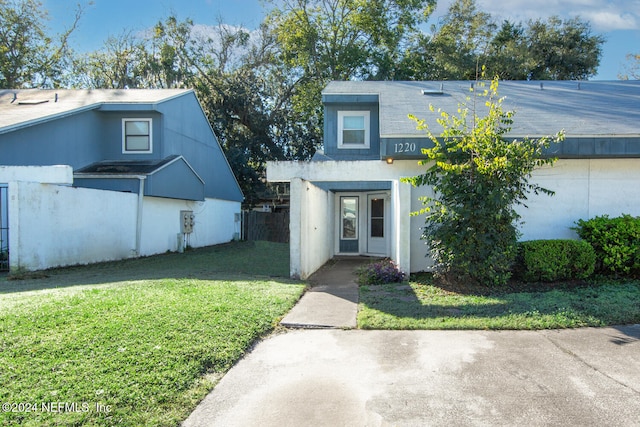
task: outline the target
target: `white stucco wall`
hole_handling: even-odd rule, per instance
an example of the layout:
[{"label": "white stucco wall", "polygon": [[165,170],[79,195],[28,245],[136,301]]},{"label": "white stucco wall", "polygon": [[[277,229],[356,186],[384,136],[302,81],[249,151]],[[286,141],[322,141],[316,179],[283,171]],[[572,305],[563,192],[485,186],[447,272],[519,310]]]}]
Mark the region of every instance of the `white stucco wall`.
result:
[{"label": "white stucco wall", "polygon": [[80,264],[126,258],[135,254],[136,194],[113,192],[57,185],[15,181],[9,183],[9,225],[10,267],[13,271],[17,269],[34,270],[59,266]]},{"label": "white stucco wall", "polygon": [[229,242],[240,232],[240,222],[236,220],[235,213],[241,213],[241,203],[214,199],[207,199],[203,202],[171,199],[154,197],[144,197],[141,248],[141,255],[149,255],[178,250],[178,235],[181,231],[180,216],[180,211],[184,210],[193,211],[195,218],[195,223],[192,233],[186,237],[187,244],[194,248]]},{"label": "white stucco wall", "polygon": [[572,159],[570,160],[560,160],[552,167],[545,167],[535,171],[532,181],[555,192],[555,196],[532,195],[526,203],[529,208],[519,207],[518,210],[524,223],[520,228],[523,240],[562,238],[577,238],[575,232],[571,229],[579,219],[587,219],[606,214],[612,217],[628,214],[640,217],[640,159]]},{"label": "white stucco wall", "polygon": [[329,238],[333,228],[333,216],[329,193],[304,180],[295,178],[291,181],[290,244],[290,276],[305,279],[330,259],[333,254],[331,247],[333,240]]},{"label": "white stucco wall", "polygon": [[[524,223],[520,228],[523,240],[559,238],[576,238],[576,234],[571,229],[579,219],[586,219],[605,214],[614,217],[625,213],[640,217],[640,159],[566,159],[558,161],[553,167],[542,168],[534,172],[532,181],[556,192],[555,196],[531,195],[527,202],[528,208],[518,207]],[[402,269],[415,272],[427,269],[433,264],[428,254],[427,242],[421,239],[421,228],[424,224],[424,215],[409,218],[409,213],[420,209],[422,205],[418,198],[431,194],[431,189],[424,187],[415,188],[399,181],[403,177],[410,177],[424,172],[426,167],[420,165],[415,160],[396,161],[390,165],[380,161],[280,162],[268,162],[267,177],[269,181],[291,181],[292,225],[300,211],[293,211],[298,195],[293,192],[293,178],[302,178],[308,181],[390,181],[392,185],[391,198],[393,202],[392,217],[394,224],[392,240],[392,256]],[[298,246],[300,242],[291,238],[291,253],[300,253],[302,259],[299,264],[308,263],[305,258],[313,255],[313,244],[322,249],[325,242],[333,243],[335,231],[331,228],[323,241],[307,241],[302,252]],[[309,263],[307,267],[312,268],[316,263]]]},{"label": "white stucco wall", "polygon": [[53,166],[0,166],[0,183],[8,183],[14,181],[36,182],[54,184],[66,184],[71,185],[73,182],[73,170],[71,166],[63,165],[55,165]]},{"label": "white stucco wall", "polygon": [[[60,266],[83,264],[122,259],[137,256],[136,248],[138,216],[138,194],[71,187],[71,186],[18,181],[11,181],[8,186],[9,202],[9,239],[10,269],[15,270],[37,270]],[[188,238],[188,244],[195,248],[228,242],[240,234],[240,219],[240,203],[206,198],[205,202],[195,202],[153,197],[143,197],[140,255],[150,255],[177,250],[181,210],[192,210],[195,215],[195,224],[193,232]]]}]

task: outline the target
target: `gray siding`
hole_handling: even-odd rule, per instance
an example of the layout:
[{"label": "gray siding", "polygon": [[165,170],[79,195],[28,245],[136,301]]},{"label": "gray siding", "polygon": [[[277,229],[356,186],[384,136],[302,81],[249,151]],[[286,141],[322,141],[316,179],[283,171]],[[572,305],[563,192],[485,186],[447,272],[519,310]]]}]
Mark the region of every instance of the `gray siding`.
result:
[{"label": "gray siding", "polygon": [[77,168],[84,166],[97,160],[101,160],[105,154],[101,136],[106,131],[104,122],[99,114],[93,111],[89,111],[13,131],[0,135],[0,164],[11,166],[38,166],[64,164]]},{"label": "gray siding", "polygon": [[[194,93],[190,91],[155,103],[126,103],[110,102],[45,120],[34,120],[29,124],[0,133],[0,165],[69,165],[76,170],[100,161],[137,160],[160,160],[173,155],[182,155],[202,180],[192,178],[193,172],[184,173],[178,168],[169,168],[174,177],[161,174],[153,184],[153,192],[174,197],[183,194],[188,199],[202,201],[203,197],[235,201],[243,201],[243,195],[223,152]],[[122,118],[151,118],[153,122],[153,153],[122,154]],[[138,191],[137,185],[116,179],[77,179],[74,185],[125,191]]]},{"label": "gray siding", "polygon": [[[359,103],[350,102],[342,104],[335,103],[325,104],[324,117],[324,151],[327,156],[335,160],[374,160],[380,158],[380,141],[379,118],[379,111],[378,104],[369,102]],[[370,145],[369,149],[342,149],[338,148],[338,111],[370,111]],[[370,101],[369,97],[364,100]]]}]

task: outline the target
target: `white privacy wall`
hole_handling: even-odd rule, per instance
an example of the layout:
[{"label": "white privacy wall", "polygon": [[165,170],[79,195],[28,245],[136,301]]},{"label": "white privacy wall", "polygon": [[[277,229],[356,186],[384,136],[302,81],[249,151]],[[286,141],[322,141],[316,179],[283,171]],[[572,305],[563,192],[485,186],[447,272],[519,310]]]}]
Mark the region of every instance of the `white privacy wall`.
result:
[{"label": "white privacy wall", "polygon": [[150,255],[177,250],[181,210],[192,210],[195,216],[195,225],[187,240],[191,247],[200,247],[229,242],[238,236],[240,232],[240,203],[213,199],[197,202],[151,197],[143,197],[140,248],[137,252],[138,194],[73,187],[66,185],[45,184],[33,182],[14,181],[9,183],[9,249],[11,270],[37,270],[60,266],[83,264],[129,258],[139,255]]},{"label": "white privacy wall", "polygon": [[135,254],[135,236],[137,195],[128,193],[113,192],[58,185],[16,181],[9,183],[9,223],[10,269],[34,270],[66,265],[71,265],[127,258]]},{"label": "white privacy wall", "polygon": [[141,255],[149,255],[178,250],[178,240],[181,232],[180,211],[192,211],[195,217],[195,223],[192,233],[186,237],[187,244],[194,248],[229,242],[239,235],[240,229],[240,220],[234,215],[241,212],[241,203],[214,199],[207,199],[203,202],[181,200],[153,197],[144,197],[141,248]]}]

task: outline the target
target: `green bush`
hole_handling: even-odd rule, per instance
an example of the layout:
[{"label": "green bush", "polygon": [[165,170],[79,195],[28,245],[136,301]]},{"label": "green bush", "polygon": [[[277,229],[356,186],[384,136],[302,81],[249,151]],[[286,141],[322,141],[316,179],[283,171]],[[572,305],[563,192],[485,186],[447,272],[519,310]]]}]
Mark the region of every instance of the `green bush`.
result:
[{"label": "green bush", "polygon": [[606,215],[595,217],[589,220],[578,220],[574,229],[582,239],[590,243],[596,254],[596,270],[605,273],[612,273],[618,275],[640,275],[640,217],[635,217],[625,214],[619,217],[610,218]]},{"label": "green bush", "polygon": [[520,242],[519,247],[519,275],[524,280],[530,282],[539,281],[550,282],[562,280],[583,279],[588,277],[594,272],[596,256],[594,251],[590,244],[585,241],[575,240],[559,240],[539,240]]}]

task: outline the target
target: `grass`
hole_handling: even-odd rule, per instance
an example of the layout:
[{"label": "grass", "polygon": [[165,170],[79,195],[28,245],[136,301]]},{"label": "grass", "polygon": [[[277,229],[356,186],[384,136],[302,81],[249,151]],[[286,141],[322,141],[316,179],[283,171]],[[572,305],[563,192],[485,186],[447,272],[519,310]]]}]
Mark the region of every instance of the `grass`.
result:
[{"label": "grass", "polygon": [[518,286],[493,290],[487,287],[454,287],[436,284],[431,275],[421,274],[412,277],[410,282],[360,286],[360,302],[357,327],[365,329],[549,329],[640,323],[640,281],[634,280],[618,281],[602,278],[583,283],[532,284],[518,290]]},{"label": "grass", "polygon": [[139,425],[174,426],[183,421],[218,380],[250,347],[257,339],[269,332],[300,297],[305,285],[285,278],[288,274],[288,245],[263,242],[240,242],[174,254],[89,266],[51,270],[38,275],[23,275],[21,280],[0,279],[0,402],[27,403],[32,412],[0,412],[0,425],[57,426],[94,425]]}]

